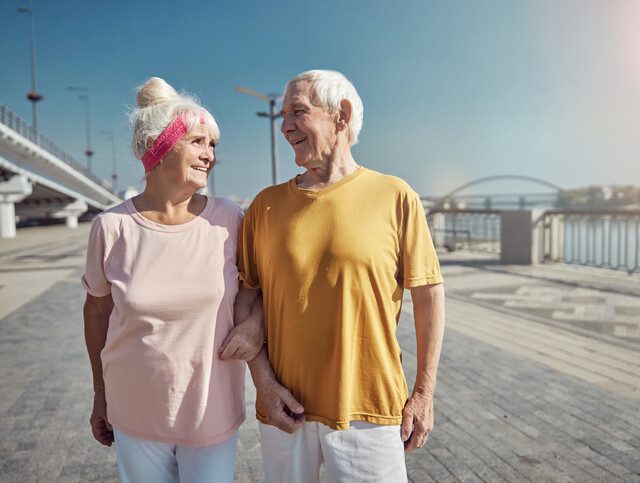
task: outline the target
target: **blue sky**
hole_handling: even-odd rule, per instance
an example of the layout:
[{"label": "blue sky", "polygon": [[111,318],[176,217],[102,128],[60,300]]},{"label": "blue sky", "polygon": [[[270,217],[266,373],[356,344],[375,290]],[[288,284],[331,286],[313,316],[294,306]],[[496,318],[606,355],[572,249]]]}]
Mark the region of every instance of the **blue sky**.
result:
[{"label": "blue sky", "polygon": [[[258,100],[234,92],[236,83],[264,92],[279,92],[290,77],[309,68],[339,69],[353,81],[365,105],[364,128],[354,154],[360,164],[405,178],[422,195],[441,195],[468,181],[488,175],[514,174],[538,177],[567,188],[596,184],[639,184],[640,171],[640,2],[629,0],[569,0],[323,1],[147,2],[79,0],[34,1],[38,90],[46,96],[37,109],[40,129],[80,161],[84,161],[85,138],[83,104],[65,88],[72,85],[89,87],[95,172],[104,178],[110,175],[110,150],[102,130],[116,130],[121,185],[142,185],[142,168],[130,153],[127,114],[134,101],[134,88],[151,75],[161,76],[177,88],[196,94],[218,120],[222,131],[216,180],[217,194],[251,197],[271,181],[268,122],[254,113],[267,107]],[[32,111],[24,96],[30,85],[28,17],[15,11],[25,1],[4,0],[0,6],[0,102],[28,121]],[[290,148],[279,134],[281,179],[289,179],[297,173]],[[481,189],[509,191],[526,188],[513,184]]]}]

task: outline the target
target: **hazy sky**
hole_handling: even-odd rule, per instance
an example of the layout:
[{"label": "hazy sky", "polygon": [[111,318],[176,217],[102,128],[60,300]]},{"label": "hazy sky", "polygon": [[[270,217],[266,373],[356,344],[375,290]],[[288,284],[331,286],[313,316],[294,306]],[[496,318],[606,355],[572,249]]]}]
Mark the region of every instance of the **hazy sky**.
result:
[{"label": "hazy sky", "polygon": [[[354,153],[359,164],[405,178],[422,195],[439,195],[475,178],[500,174],[518,174],[542,178],[566,188],[595,184],[640,184],[640,0],[379,1],[221,1],[147,2],[80,0],[34,1],[38,89],[45,97],[38,109],[40,130],[84,163],[85,136],[83,103],[65,88],[71,85],[89,87],[95,173],[106,178],[111,174],[109,145],[100,130],[116,130],[121,185],[141,185],[142,167],[130,153],[130,131],[126,115],[134,101],[134,88],[153,74],[198,96],[218,120],[222,131],[216,180],[218,194],[252,196],[271,181],[268,121],[254,114],[266,107],[257,99],[234,93],[236,83],[264,92],[279,92],[290,77],[309,68],[336,69],[346,74],[358,89],[365,106],[364,127]],[[30,122],[32,109],[23,96],[30,87],[28,17],[15,10],[26,1],[4,0],[0,5],[0,102]],[[291,150],[279,133],[281,179],[289,179],[297,173]]]}]

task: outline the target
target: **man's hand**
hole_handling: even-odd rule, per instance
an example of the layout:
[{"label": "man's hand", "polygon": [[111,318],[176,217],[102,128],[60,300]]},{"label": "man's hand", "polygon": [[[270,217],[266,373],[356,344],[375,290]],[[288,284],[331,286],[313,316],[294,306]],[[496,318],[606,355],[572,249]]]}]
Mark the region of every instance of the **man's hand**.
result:
[{"label": "man's hand", "polygon": [[403,412],[401,431],[402,440],[404,441],[405,451],[409,452],[415,449],[420,448],[424,445],[434,425],[433,398],[433,394],[420,394],[414,392],[405,405]]},{"label": "man's hand", "polygon": [[411,288],[411,293],[415,323],[417,347],[417,364],[416,379],[413,391],[403,410],[403,417],[401,434],[407,452],[423,446],[434,425],[433,400],[433,395],[435,391],[437,369],[441,351],[445,321],[444,298],[444,290],[442,284],[431,284]]},{"label": "man's hand", "polygon": [[96,440],[103,445],[110,447],[114,440],[113,429],[107,418],[107,407],[105,395],[96,393],[94,396],[93,410],[90,419],[90,423],[93,435]]},{"label": "man's hand", "polygon": [[281,430],[290,434],[296,432],[305,422],[304,408],[291,394],[288,390],[281,385],[274,379],[270,379],[255,387],[260,399],[260,403],[259,411],[265,415],[268,424],[275,426]]},{"label": "man's hand", "polygon": [[248,361],[252,360],[260,351],[264,342],[264,326],[262,321],[258,317],[252,316],[246,319],[234,327],[229,333],[223,342],[220,349],[219,354],[220,359],[224,360],[235,359],[242,359]]},{"label": "man's hand", "polygon": [[279,429],[291,434],[298,430],[305,422],[304,408],[292,395],[288,390],[279,383],[276,379],[268,359],[266,348],[263,348],[258,355],[248,364],[257,393],[259,403],[257,410],[266,417],[267,423],[275,426]]}]

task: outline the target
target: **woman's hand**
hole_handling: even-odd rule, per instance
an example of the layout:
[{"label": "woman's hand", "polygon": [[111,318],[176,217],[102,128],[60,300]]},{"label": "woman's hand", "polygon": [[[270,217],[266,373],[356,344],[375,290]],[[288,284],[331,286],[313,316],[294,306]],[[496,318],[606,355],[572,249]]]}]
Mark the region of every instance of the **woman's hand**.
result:
[{"label": "woman's hand", "polygon": [[90,423],[93,435],[96,440],[103,445],[110,446],[114,441],[113,429],[107,418],[107,407],[105,395],[97,392],[94,396],[93,410],[90,419]]},{"label": "woman's hand", "polygon": [[226,337],[222,344],[219,353],[220,360],[239,359],[250,361],[255,358],[262,348],[264,341],[264,314],[262,298],[259,291],[240,286],[234,305],[234,322],[235,326]]},{"label": "woman's hand", "polygon": [[264,326],[261,318],[252,315],[234,327],[227,336],[223,342],[220,349],[219,356],[221,360],[240,359],[250,361],[255,358],[262,348],[264,341]]}]

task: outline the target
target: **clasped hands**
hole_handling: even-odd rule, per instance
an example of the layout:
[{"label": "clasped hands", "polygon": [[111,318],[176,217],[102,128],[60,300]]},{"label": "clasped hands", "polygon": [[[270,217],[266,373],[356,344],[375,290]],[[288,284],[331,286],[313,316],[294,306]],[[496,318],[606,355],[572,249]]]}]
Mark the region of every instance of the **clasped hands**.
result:
[{"label": "clasped hands", "polygon": [[226,337],[221,346],[219,352],[219,358],[222,360],[240,359],[249,362],[257,356],[261,349],[264,343],[264,325],[260,317],[256,315],[251,315],[243,321],[236,324]]}]

